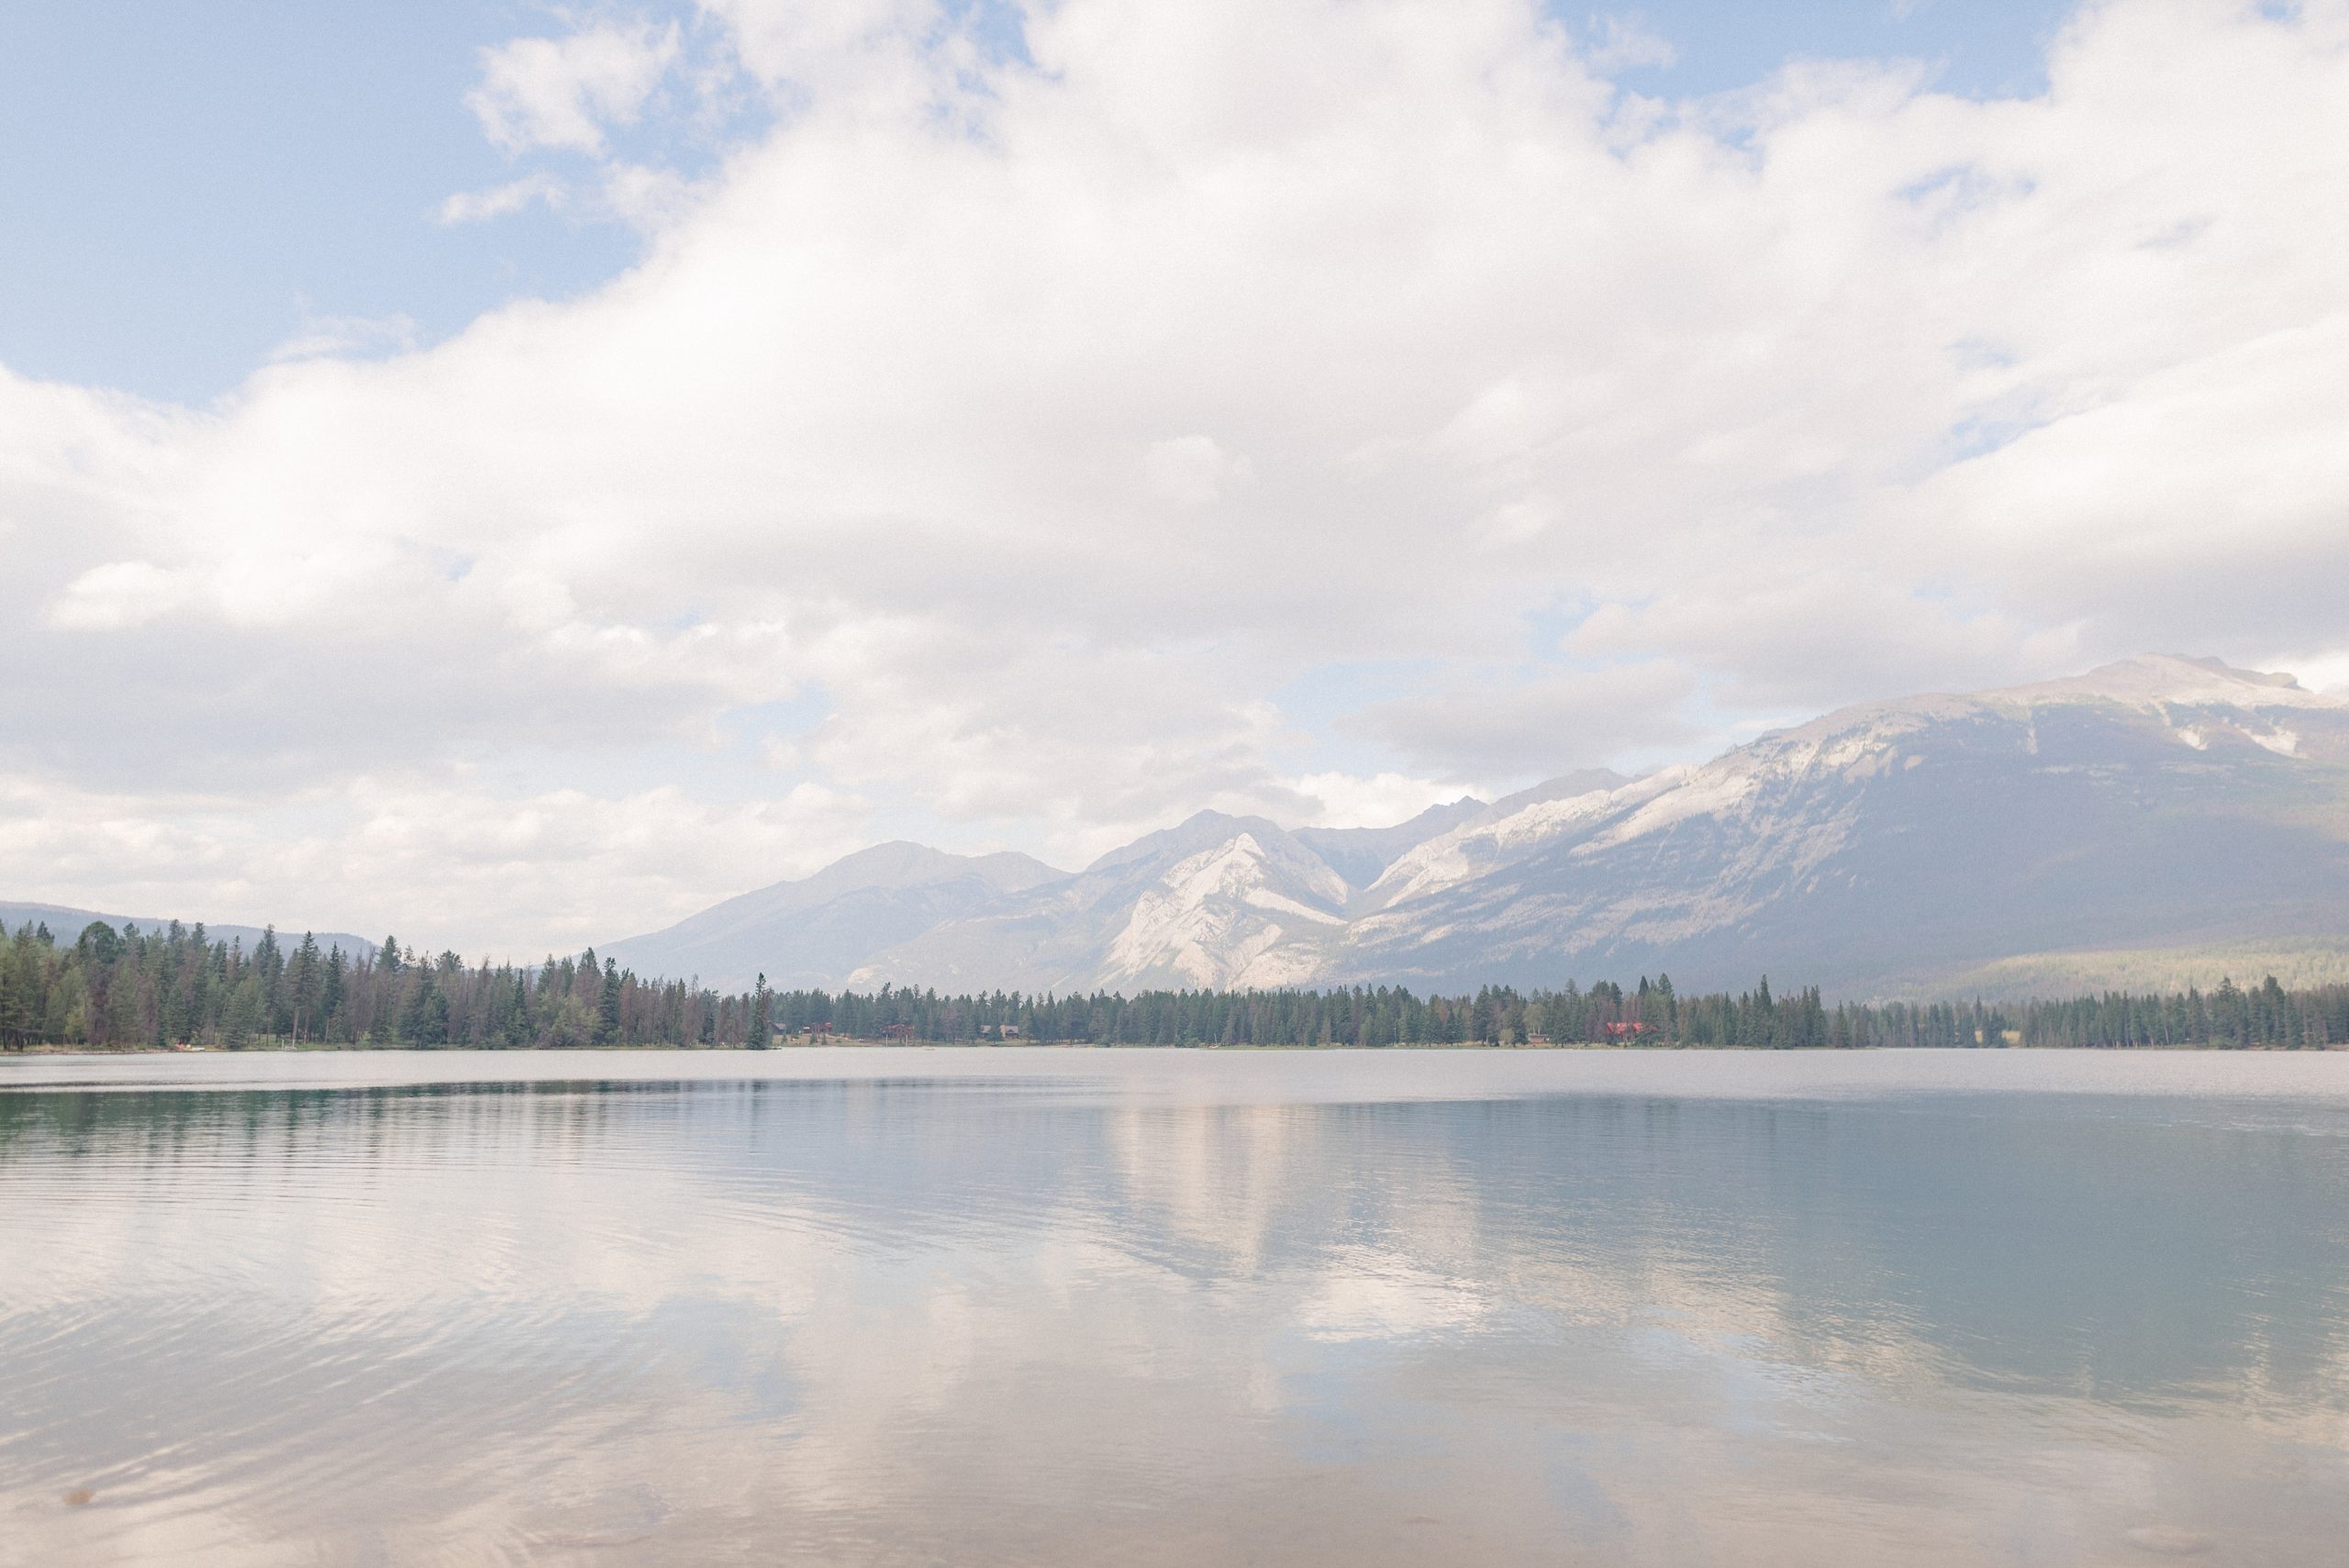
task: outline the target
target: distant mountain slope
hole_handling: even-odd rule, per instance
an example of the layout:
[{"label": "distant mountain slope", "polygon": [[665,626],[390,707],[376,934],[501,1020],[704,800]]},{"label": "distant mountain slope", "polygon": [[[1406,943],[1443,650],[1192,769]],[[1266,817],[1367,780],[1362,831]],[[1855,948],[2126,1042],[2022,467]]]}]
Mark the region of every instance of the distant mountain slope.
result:
[{"label": "distant mountain slope", "polygon": [[665,929],[608,944],[598,951],[641,973],[699,978],[705,985],[746,990],[762,971],[777,988],[838,988],[864,962],[898,942],[1041,884],[1064,879],[1067,874],[1023,854],[1007,852],[967,858],[897,840],[856,852],[803,880],[785,882],[729,900]]},{"label": "distant mountain slope", "polygon": [[[24,924],[47,925],[58,942],[72,942],[92,921],[101,921],[118,929],[127,924],[136,924],[142,932],[167,928],[169,918],[126,917],[40,903],[0,902],[0,925],[11,933]],[[322,951],[340,946],[348,957],[373,956],[377,943],[345,932],[316,932],[316,938]],[[240,941],[249,952],[264,935],[264,929],[239,925],[206,923],[206,937],[215,941]],[[290,951],[300,942],[303,932],[278,932],[280,942]]]},{"label": "distant mountain slope", "polygon": [[1965,971],[2018,957],[2090,949],[2199,948],[2252,939],[2313,939],[2349,950],[2349,704],[2214,662],[2152,655],[2062,681],[1971,696],[1933,695],[1855,707],[1616,790],[1549,801],[1466,825],[1401,857],[1384,875],[1322,977],[1453,984],[1668,970],[1688,984],[1736,984],[1765,971],[1819,980],[1844,991],[1928,991]]},{"label": "distant mountain slope", "polygon": [[1026,990],[1399,983],[1460,988],[1497,981],[1538,984],[1667,971],[1685,985],[1747,985],[1763,973],[1853,995],[2066,991],[2087,976],[2129,973],[2143,984],[2212,981],[2212,964],[2287,953],[2302,981],[2349,976],[2349,703],[2211,661],[2147,655],[2065,680],[1973,695],[1931,695],[1851,707],[1695,764],[1633,780],[1602,771],[1567,775],[1488,806],[1465,798],[1389,829],[1286,829],[1269,820],[1204,812],[1065,875],[1017,857],[988,857],[1008,874],[908,845],[883,846],[809,879],[729,902],[666,932],[609,948],[638,970],[741,984],[760,967],[778,983]]},{"label": "distant mountain slope", "polygon": [[1202,811],[1176,828],[1153,833],[1104,857],[1073,879],[1040,887],[989,912],[944,924],[874,958],[852,978],[861,986],[895,979],[945,986],[1058,991],[1100,988],[1301,984],[1312,962],[1299,937],[1343,929],[1349,888],[1341,876],[1295,836],[1266,819]]},{"label": "distant mountain slope", "polygon": [[[1308,828],[1296,830],[1293,836],[1313,851],[1353,887],[1364,887],[1375,881],[1395,860],[1416,846],[1487,811],[1486,803],[1469,795],[1449,804],[1431,807],[1406,822],[1390,828]],[[1624,782],[1616,775],[1607,774],[1613,782]]]}]

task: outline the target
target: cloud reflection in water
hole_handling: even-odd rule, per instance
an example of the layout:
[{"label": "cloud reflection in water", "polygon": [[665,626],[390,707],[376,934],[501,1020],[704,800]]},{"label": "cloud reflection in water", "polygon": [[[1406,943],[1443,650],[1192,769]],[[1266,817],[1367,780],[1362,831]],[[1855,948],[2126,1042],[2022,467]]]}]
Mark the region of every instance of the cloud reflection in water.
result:
[{"label": "cloud reflection in water", "polygon": [[1366,1101],[1344,1091],[1343,1060],[1230,1072],[1281,1079],[1258,1097],[1157,1093],[1149,1068],[1010,1053],[930,1076],[924,1052],[885,1074],[0,1093],[0,1533],[31,1562],[2121,1562],[2206,1547],[2226,1562],[2317,1561],[2349,1523],[2349,1122],[2337,1106],[2124,1093],[1925,1094],[1893,1076],[1865,1096],[1691,1097],[1670,1077],[1543,1094],[1458,1054],[1378,1068],[1442,1091]]}]

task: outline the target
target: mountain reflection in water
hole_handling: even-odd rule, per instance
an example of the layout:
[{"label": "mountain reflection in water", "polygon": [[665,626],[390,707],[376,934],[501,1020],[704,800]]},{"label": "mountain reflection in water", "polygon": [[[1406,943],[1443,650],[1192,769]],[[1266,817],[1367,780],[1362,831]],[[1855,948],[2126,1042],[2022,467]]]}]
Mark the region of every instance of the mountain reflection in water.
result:
[{"label": "mountain reflection in water", "polygon": [[1004,1051],[0,1062],[0,1563],[99,1562],[1834,1563],[2311,1562],[2332,1560],[2349,1523],[2349,1057],[2144,1062],[1992,1053],[1850,1060],[1403,1053],[1264,1057]]}]

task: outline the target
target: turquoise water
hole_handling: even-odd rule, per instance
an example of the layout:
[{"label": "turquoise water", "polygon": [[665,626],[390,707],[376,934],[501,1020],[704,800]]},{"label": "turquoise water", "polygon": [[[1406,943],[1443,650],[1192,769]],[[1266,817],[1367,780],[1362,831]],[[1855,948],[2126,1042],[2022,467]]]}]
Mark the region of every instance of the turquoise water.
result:
[{"label": "turquoise water", "polygon": [[0,1563],[1623,1563],[1628,1564],[2328,1563],[2349,1538],[2349,1056],[852,1051],[47,1058],[0,1061]]}]

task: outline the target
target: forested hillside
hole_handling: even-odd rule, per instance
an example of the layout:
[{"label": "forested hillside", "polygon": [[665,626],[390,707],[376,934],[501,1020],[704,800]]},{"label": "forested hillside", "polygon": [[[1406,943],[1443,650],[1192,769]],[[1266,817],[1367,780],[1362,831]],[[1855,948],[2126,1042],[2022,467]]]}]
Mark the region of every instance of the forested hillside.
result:
[{"label": "forested hillside", "polygon": [[1071,1042],[1125,1045],[1383,1046],[1419,1044],[1608,1043],[1768,1048],[2076,1046],[2320,1049],[2349,1041],[2349,985],[2287,992],[2272,976],[2256,987],[2020,1003],[1826,1005],[1817,988],[1682,995],[1666,977],[1526,992],[1488,985],[1469,995],[1419,995],[1390,985],[1323,990],[1158,991],[1040,996],[1001,992],[956,995],[885,985],[869,994],[805,990],[721,993],[679,981],[641,978],[592,951],[529,967],[466,963],[451,951],[427,959],[387,937],[375,956],[352,958],[307,936],[289,946],[269,930],[254,948],[210,940],[202,927],[146,931],[93,922],[68,943],[28,923],[0,946],[0,1042],[126,1048],[191,1044],[232,1050],[265,1045],[499,1049],[682,1045],[764,1048],[780,1040],[832,1039]]}]

